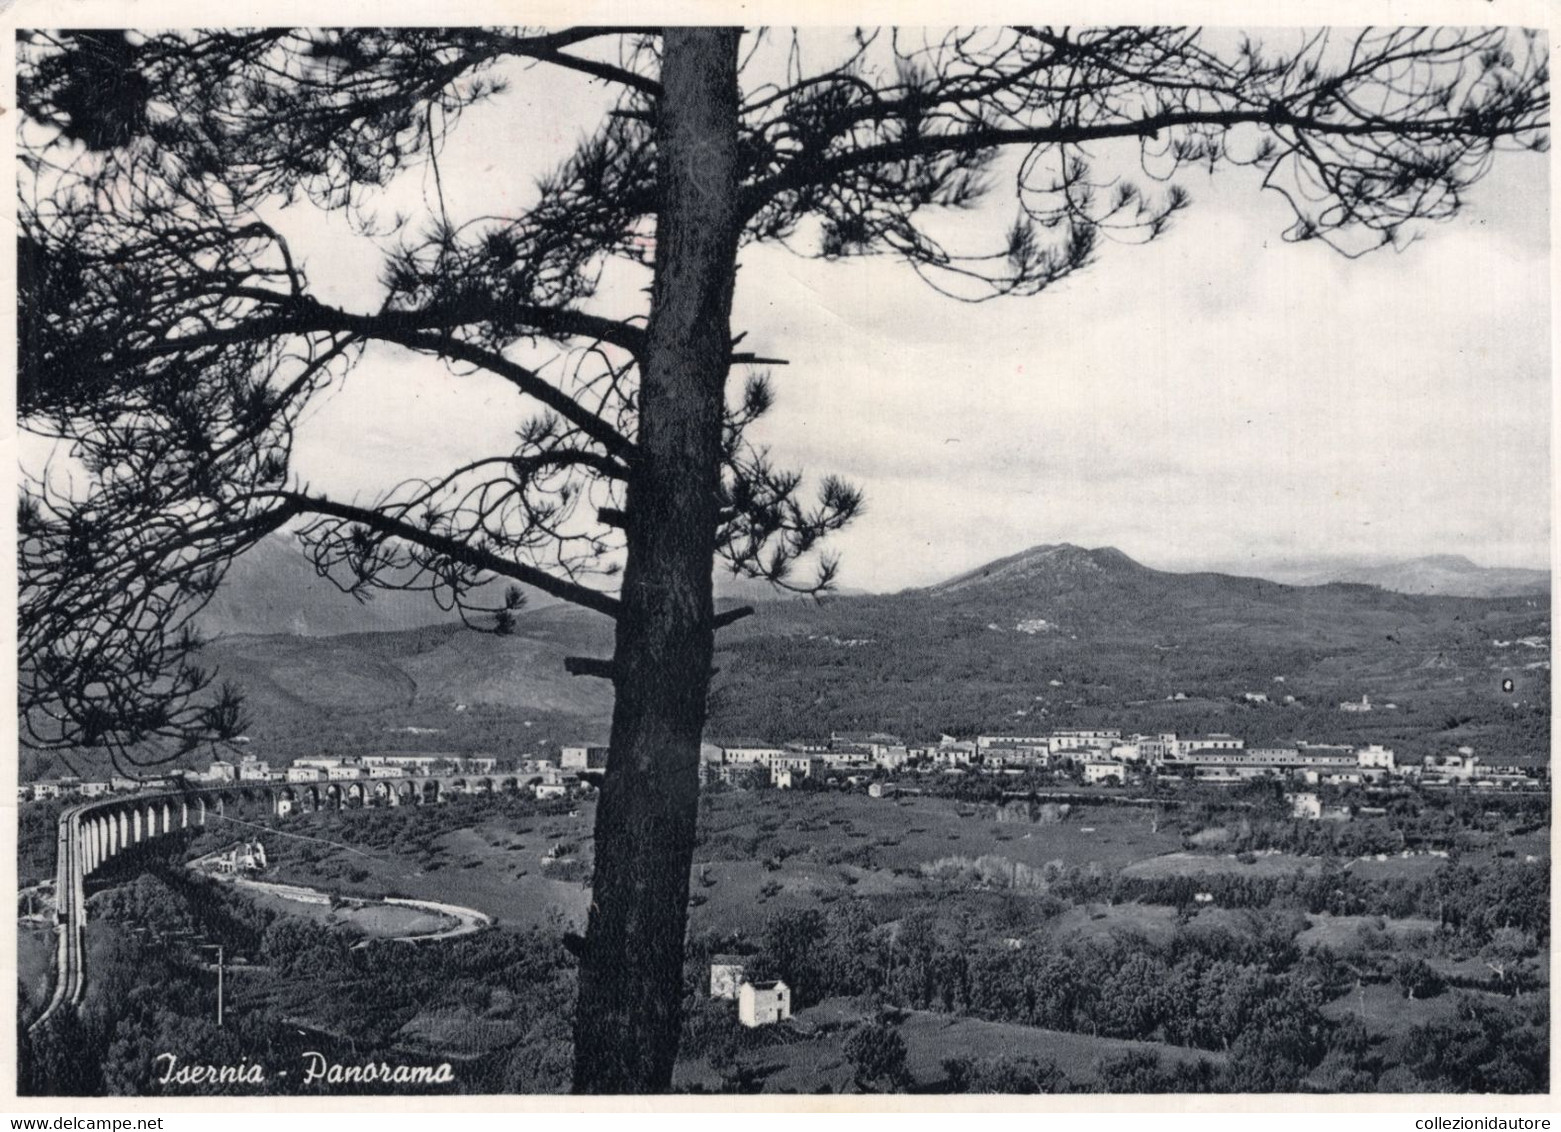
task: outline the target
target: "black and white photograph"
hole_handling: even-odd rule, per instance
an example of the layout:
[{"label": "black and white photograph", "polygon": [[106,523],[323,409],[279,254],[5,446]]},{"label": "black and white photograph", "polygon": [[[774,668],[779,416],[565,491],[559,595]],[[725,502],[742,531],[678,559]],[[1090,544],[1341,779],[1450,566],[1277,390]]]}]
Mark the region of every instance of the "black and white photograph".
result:
[{"label": "black and white photograph", "polygon": [[24,3],[10,13],[13,150],[16,636],[15,1099],[643,1096],[924,1098],[1248,1097],[1479,1094],[1491,1105],[1550,1096],[1552,297],[1548,15],[1520,4],[1469,5],[1475,25],[1298,26],[1255,4],[1211,26],[922,22],[858,26],[848,4],[819,24],[623,26],[554,8],[537,26],[500,26],[450,10],[392,24],[360,4],[286,23],[122,5],[117,24]]}]

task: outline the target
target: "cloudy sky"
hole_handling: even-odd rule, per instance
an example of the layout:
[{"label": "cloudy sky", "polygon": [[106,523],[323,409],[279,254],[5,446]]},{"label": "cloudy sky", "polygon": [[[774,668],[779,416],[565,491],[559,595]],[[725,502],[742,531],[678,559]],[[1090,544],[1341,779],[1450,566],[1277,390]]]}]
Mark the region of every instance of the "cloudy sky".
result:
[{"label": "cloudy sky", "polygon": [[[1039,296],[970,306],[939,297],[903,265],[887,260],[823,263],[768,247],[744,252],[735,323],[750,347],[791,360],[775,373],[778,402],[759,435],[781,463],[847,476],[867,492],[867,513],[832,545],[844,556],[843,585],[875,590],[920,585],[1037,543],[1111,544],[1159,568],[1237,568],[1287,558],[1461,553],[1484,565],[1547,567],[1550,536],[1549,220],[1545,157],[1505,154],[1455,222],[1429,227],[1410,249],[1348,261],[1322,247],[1284,244],[1288,208],[1241,171],[1181,176],[1195,204],[1150,246],[1105,246],[1095,265]],[[530,409],[497,381],[449,375],[438,365],[378,351],[313,413],[301,434],[298,468],[315,486],[366,497],[406,474],[431,474],[471,451],[498,451]],[[603,102],[584,82],[562,102],[556,87],[522,75],[513,93],[462,121],[441,164],[451,214],[501,213],[524,200],[526,186],[565,154]],[[347,303],[372,306],[377,263],[340,221],[293,210],[285,221],[318,289]],[[987,203],[997,229],[1012,217],[1012,195],[1000,182]],[[397,191],[408,199],[428,194],[426,171]]]}]

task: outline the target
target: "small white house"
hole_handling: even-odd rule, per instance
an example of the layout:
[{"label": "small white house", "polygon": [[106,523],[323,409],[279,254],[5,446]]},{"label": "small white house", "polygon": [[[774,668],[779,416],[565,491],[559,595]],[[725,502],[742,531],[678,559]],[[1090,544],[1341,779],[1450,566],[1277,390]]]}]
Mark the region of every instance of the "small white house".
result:
[{"label": "small white house", "polygon": [[1319,820],[1322,815],[1322,808],[1320,800],[1317,794],[1310,792],[1301,792],[1285,795],[1286,799],[1291,805],[1293,818],[1305,820]]},{"label": "small white house", "polygon": [[1124,782],[1124,765],[1116,761],[1090,759],[1083,762],[1083,777],[1086,784],[1099,784],[1114,783],[1120,785]]},{"label": "small white house", "polygon": [[738,990],[738,1015],[740,1023],[751,1028],[777,1023],[791,1018],[790,990],[783,981],[757,983],[744,982]]},{"label": "small white house", "polygon": [[712,963],[710,974],[710,994],[711,998],[738,999],[740,988],[745,985],[745,968],[743,964],[732,961],[718,961]]},{"label": "small white house", "polygon": [[270,781],[272,777],[269,762],[256,757],[247,755],[243,756],[237,769],[237,778],[242,781]]},{"label": "small white house", "polygon": [[1392,771],[1396,770],[1396,757],[1394,751],[1379,744],[1372,744],[1355,749],[1358,765],[1362,768]]}]

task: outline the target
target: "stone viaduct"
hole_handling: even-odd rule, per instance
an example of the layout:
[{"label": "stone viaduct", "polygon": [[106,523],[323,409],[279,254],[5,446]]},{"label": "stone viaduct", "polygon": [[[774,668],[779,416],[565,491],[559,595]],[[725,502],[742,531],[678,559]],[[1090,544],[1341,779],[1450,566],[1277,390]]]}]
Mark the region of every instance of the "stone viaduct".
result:
[{"label": "stone viaduct", "polygon": [[295,813],[374,806],[436,805],[472,795],[518,792],[530,779],[513,775],[449,774],[307,782],[247,781],[200,785],[190,784],[99,798],[67,808],[60,816],[57,836],[56,897],[56,978],[51,1000],[30,1028],[36,1028],[61,1008],[78,1006],[85,992],[86,878],[117,856],[146,841],[206,826],[211,819],[226,817],[231,809],[261,805],[280,819]]}]

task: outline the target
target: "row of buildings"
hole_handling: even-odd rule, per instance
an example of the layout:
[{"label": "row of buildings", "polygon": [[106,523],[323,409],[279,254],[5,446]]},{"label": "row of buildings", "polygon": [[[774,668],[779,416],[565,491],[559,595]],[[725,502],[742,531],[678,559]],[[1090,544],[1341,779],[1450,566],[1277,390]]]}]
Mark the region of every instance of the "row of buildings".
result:
[{"label": "row of buildings", "polygon": [[967,740],[945,735],[935,744],[911,745],[887,733],[833,734],[828,744],[787,743],[778,745],[746,739],[704,746],[706,782],[751,783],[756,772],[780,788],[797,785],[802,779],[848,779],[882,773],[979,774],[1017,776],[1036,770],[1065,770],[1087,784],[1127,785],[1152,775],[1163,781],[1187,780],[1235,784],[1259,778],[1279,778],[1311,785],[1368,785],[1393,780],[1414,780],[1426,785],[1511,789],[1540,788],[1545,776],[1541,769],[1484,763],[1469,747],[1401,764],[1393,750],[1378,744],[1360,746],[1296,742],[1283,746],[1248,747],[1242,738],[1224,733],[1183,736],[1173,733],[1125,735],[1120,729],[1058,729],[1041,734],[983,734]]},{"label": "row of buildings", "polygon": [[[1402,764],[1392,749],[1376,744],[1360,746],[1296,742],[1283,746],[1248,747],[1241,737],[1219,733],[1184,736],[1173,733],[1125,734],[1118,728],[1060,729],[1034,734],[982,734],[966,740],[944,734],[936,743],[913,745],[888,733],[833,733],[827,743],[775,743],[754,739],[736,739],[702,746],[703,781],[707,784],[750,785],[759,780],[786,789],[808,780],[859,783],[884,774],[980,774],[1017,777],[1036,770],[1062,771],[1088,785],[1130,785],[1152,775],[1160,780],[1235,784],[1259,778],[1279,778],[1311,786],[1371,785],[1405,779],[1431,786],[1466,786],[1478,789],[1535,789],[1543,787],[1548,768],[1486,763],[1468,747]],[[584,787],[588,775],[606,770],[609,751],[605,745],[562,746],[558,758],[532,757],[504,761],[484,755],[398,753],[298,758],[282,768],[251,754],[234,761],[215,760],[202,772],[180,772],[155,779],[49,779],[20,786],[21,801],[97,796],[186,782],[203,787],[228,783],[340,783],[437,776],[510,776],[540,798],[565,796]]]},{"label": "row of buildings", "polygon": [[564,796],[581,787],[580,770],[605,764],[605,748],[589,748],[603,753],[596,763],[581,754],[588,748],[565,748],[560,760],[539,757],[502,761],[495,757],[480,755],[398,753],[342,756],[316,756],[297,758],[287,765],[273,767],[268,760],[246,754],[237,761],[214,760],[202,771],[179,770],[143,778],[115,776],[102,780],[65,776],[19,785],[20,801],[40,801],[58,798],[89,798],[181,785],[209,787],[231,784],[346,784],[417,778],[464,776],[473,780],[498,776],[513,778],[541,798]]}]

